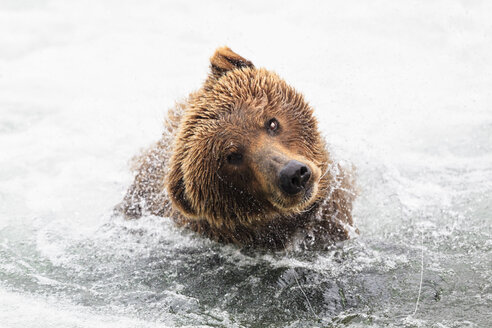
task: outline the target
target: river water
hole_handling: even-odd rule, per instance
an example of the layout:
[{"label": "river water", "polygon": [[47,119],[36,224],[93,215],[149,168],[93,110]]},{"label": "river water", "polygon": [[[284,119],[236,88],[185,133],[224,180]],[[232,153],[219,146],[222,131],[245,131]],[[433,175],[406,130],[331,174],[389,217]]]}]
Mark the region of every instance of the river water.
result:
[{"label": "river water", "polygon": [[[480,1],[391,2],[268,2],[243,1],[235,4],[222,0],[216,3],[100,1],[96,2],[0,1],[0,327],[341,327],[486,327],[492,323],[492,95],[492,6]],[[131,222],[111,215],[113,206],[121,200],[132,179],[128,159],[159,138],[166,109],[200,85],[207,73],[208,58],[216,47],[226,44],[259,66],[273,69],[303,93],[315,109],[333,157],[356,165],[360,194],[353,211],[360,236],[324,251],[289,250],[277,253],[240,250],[234,246],[220,245],[173,226],[169,220],[150,216]]]}]

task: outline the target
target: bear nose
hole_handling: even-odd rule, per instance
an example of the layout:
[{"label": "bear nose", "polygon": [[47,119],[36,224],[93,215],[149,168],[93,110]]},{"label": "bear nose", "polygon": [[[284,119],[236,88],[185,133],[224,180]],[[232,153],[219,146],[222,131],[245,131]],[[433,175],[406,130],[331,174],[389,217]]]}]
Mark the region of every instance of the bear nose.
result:
[{"label": "bear nose", "polygon": [[286,194],[293,195],[298,193],[305,187],[311,176],[311,171],[308,166],[300,162],[295,160],[291,160],[280,170],[279,177],[279,181],[280,187]]}]

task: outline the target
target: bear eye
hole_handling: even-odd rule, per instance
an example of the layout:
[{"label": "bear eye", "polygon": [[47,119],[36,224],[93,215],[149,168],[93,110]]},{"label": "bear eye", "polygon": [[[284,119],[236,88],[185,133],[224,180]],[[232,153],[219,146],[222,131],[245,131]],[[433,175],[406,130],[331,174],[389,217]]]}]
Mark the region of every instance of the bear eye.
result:
[{"label": "bear eye", "polygon": [[268,132],[273,133],[275,133],[279,128],[279,123],[277,119],[273,118],[269,120],[266,125],[267,127]]},{"label": "bear eye", "polygon": [[241,164],[243,159],[243,155],[240,153],[234,152],[236,153],[232,153],[227,156],[227,161],[228,163],[233,165],[237,165]]}]

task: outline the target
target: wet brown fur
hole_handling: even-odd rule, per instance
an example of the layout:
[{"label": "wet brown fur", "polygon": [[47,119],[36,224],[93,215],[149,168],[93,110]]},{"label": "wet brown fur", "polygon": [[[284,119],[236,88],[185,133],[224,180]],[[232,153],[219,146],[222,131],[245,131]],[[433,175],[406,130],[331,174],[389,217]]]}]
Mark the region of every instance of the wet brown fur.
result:
[{"label": "wet brown fur", "polygon": [[[135,179],[119,208],[129,218],[136,218],[146,213],[173,218],[177,223],[218,241],[247,246],[280,249],[285,247],[298,235],[297,239],[307,243],[323,244],[347,239],[353,225],[351,213],[354,196],[352,177],[330,158],[311,109],[302,96],[275,74],[264,69],[258,69],[250,62],[227,48],[218,48],[211,60],[211,73],[200,90],[191,94],[186,101],[169,110],[162,138],[149,150],[137,158]],[[313,171],[313,195],[308,199],[289,198],[280,193],[275,183],[274,166],[292,158],[309,164]],[[227,154],[238,151],[245,154],[244,164],[238,167],[225,164]],[[274,116],[280,123],[280,132],[273,137],[264,132],[264,123]]]}]

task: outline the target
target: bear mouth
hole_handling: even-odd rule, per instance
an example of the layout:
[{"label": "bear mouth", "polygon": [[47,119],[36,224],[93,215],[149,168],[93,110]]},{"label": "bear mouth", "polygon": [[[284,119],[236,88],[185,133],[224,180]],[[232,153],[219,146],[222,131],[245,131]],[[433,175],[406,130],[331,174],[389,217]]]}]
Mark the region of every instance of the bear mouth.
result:
[{"label": "bear mouth", "polygon": [[298,194],[294,195],[289,195],[281,191],[275,192],[270,199],[270,203],[278,210],[283,213],[288,212],[299,212],[304,210],[312,204],[314,200],[317,188],[317,184],[310,184],[302,189]]}]

